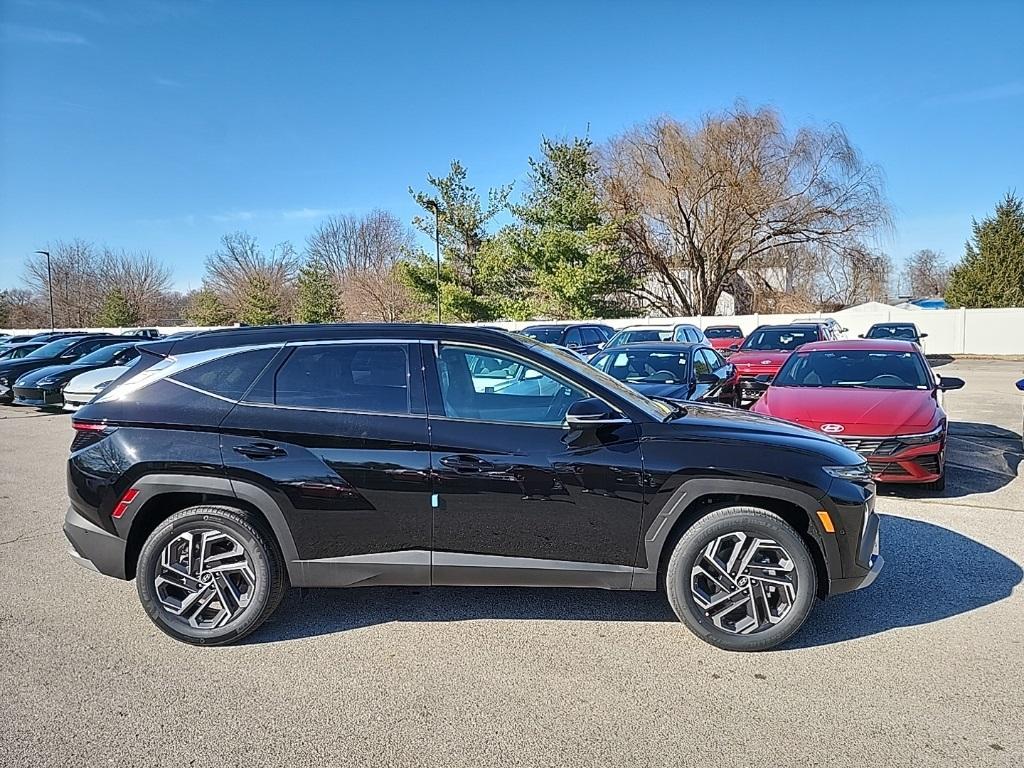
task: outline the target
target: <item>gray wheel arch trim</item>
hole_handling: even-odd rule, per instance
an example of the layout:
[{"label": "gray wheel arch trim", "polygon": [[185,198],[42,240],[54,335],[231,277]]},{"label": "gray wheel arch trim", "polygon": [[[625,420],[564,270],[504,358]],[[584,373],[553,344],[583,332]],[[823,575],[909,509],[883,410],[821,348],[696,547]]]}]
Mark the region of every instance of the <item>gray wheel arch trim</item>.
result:
[{"label": "gray wheel arch trim", "polygon": [[633,573],[632,590],[654,590],[658,588],[658,571],[664,547],[673,528],[692,503],[702,497],[710,495],[743,495],[789,502],[804,510],[809,520],[808,529],[824,557],[829,578],[836,578],[841,567],[838,545],[832,537],[825,533],[815,512],[822,507],[820,502],[808,493],[787,487],[766,483],[728,478],[697,478],[683,483],[673,494],[643,534],[638,546],[637,566]]},{"label": "gray wheel arch trim", "polygon": [[142,476],[131,485],[139,490],[138,503],[133,502],[126,515],[115,523],[120,536],[126,539],[137,511],[153,498],[170,493],[208,493],[228,497],[234,497],[250,504],[262,513],[270,526],[283,555],[289,577],[299,579],[297,550],[285,517],[279,506],[267,492],[255,484],[240,480],[214,476],[158,473]]}]

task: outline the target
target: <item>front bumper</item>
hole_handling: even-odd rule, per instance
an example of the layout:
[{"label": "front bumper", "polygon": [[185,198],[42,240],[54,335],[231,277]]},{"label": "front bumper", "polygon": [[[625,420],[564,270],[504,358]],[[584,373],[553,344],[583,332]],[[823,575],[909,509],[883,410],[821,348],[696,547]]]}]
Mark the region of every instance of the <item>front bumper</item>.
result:
[{"label": "front bumper", "polygon": [[90,569],[109,576],[125,579],[125,562],[126,542],[115,535],[102,529],[79,514],[72,506],[68,508],[63,529],[71,547],[70,555],[78,563]]},{"label": "front bumper", "polygon": [[59,406],[63,404],[63,394],[58,387],[47,388],[43,387],[24,387],[14,386],[13,391],[14,404],[18,405],[40,407]]},{"label": "front bumper", "polygon": [[929,483],[940,479],[944,471],[944,441],[940,439],[924,445],[906,446],[900,443],[900,437],[889,438],[840,438],[843,443],[857,451],[867,460],[874,479],[877,483],[900,484]]},{"label": "front bumper", "polygon": [[71,412],[76,411],[81,407],[89,403],[96,395],[96,393],[85,393],[83,392],[77,393],[65,391],[63,394],[64,403],[63,410]]},{"label": "front bumper", "polygon": [[842,578],[830,579],[829,594],[832,595],[867,588],[876,580],[884,565],[884,559],[880,553],[880,518],[871,508],[867,514],[856,557],[856,563],[851,567],[847,567],[846,572]]},{"label": "front bumper", "polygon": [[13,396],[10,386],[0,385],[0,402],[12,402]]}]

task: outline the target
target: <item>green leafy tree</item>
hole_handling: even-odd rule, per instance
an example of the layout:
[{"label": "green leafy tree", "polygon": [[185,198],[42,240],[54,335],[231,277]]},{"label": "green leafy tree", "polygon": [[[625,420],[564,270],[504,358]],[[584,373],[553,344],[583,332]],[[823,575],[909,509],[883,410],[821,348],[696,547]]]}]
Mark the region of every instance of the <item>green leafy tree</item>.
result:
[{"label": "green leafy tree", "polygon": [[589,138],[577,138],[570,141],[542,140],[542,158],[530,160],[530,190],[521,204],[511,207],[522,223],[510,232],[508,239],[513,255],[508,263],[532,275],[532,285],[528,286],[537,310],[557,317],[571,319],[620,316],[628,311],[624,303],[633,282],[626,268],[620,226],[603,215],[598,195],[597,178],[598,170]]},{"label": "green leafy tree", "polygon": [[295,308],[295,316],[297,321],[305,323],[327,323],[340,321],[344,316],[339,294],[330,271],[320,259],[310,259],[299,271],[297,281],[297,300]]},{"label": "green leafy tree", "polygon": [[184,312],[185,319],[193,325],[203,327],[228,325],[234,321],[231,311],[214,291],[209,288],[204,288],[193,293]]},{"label": "green leafy tree", "polygon": [[[413,219],[413,225],[430,238],[439,240],[443,262],[441,296],[443,320],[477,320],[492,319],[495,310],[486,293],[486,286],[479,276],[479,261],[481,252],[490,238],[486,226],[507,204],[512,185],[489,190],[486,203],[468,182],[466,169],[457,161],[452,161],[449,173],[441,178],[428,175],[427,180],[433,190],[429,192],[417,192],[410,188],[410,194],[426,213]],[[435,260],[424,252],[404,265],[401,273],[406,283],[424,304],[435,307],[438,289]]]},{"label": "green leafy tree", "polygon": [[956,307],[1024,307],[1024,203],[1013,194],[1008,193],[996,207],[995,214],[981,221],[972,221],[973,236],[966,244],[965,257],[952,270],[945,296],[948,305]]},{"label": "green leafy tree", "polygon": [[284,322],[284,314],[279,293],[268,277],[262,274],[256,274],[251,277],[243,290],[239,307],[239,321],[246,325],[275,325]]},{"label": "green leafy tree", "polygon": [[118,288],[113,288],[106,295],[95,320],[96,324],[105,327],[121,327],[138,325],[140,321],[140,315],[136,308],[132,306],[122,290]]}]

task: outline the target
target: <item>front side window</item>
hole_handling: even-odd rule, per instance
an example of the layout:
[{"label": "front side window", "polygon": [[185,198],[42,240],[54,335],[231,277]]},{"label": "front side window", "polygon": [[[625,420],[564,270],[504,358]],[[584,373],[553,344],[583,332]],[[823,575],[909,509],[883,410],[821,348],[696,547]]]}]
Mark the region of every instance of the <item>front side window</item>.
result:
[{"label": "front side window", "polygon": [[588,396],[585,392],[517,358],[493,351],[451,346],[442,347],[438,361],[438,376],[445,415],[450,418],[548,425],[562,425],[570,404]]},{"label": "front side window", "polygon": [[597,328],[589,327],[582,329],[583,341],[584,345],[588,346],[601,345],[605,340],[604,338],[599,332]]},{"label": "front side window", "polygon": [[582,342],[579,328],[572,328],[565,334],[565,346],[572,347],[576,347],[581,346]]},{"label": "front side window", "polygon": [[278,405],[303,408],[391,414],[410,414],[409,365],[407,347],[401,344],[369,344],[299,345],[276,373],[274,402]]}]

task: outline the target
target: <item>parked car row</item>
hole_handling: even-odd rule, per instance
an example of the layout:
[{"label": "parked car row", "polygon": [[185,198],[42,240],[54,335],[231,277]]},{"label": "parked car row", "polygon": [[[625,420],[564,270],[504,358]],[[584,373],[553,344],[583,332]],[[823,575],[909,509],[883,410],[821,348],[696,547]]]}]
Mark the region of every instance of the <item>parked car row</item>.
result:
[{"label": "parked car row", "polygon": [[[944,489],[947,418],[941,404],[941,392],[964,386],[963,380],[934,375],[919,346],[916,328],[877,326],[865,341],[846,341],[835,338],[840,329],[823,322],[808,321],[782,325],[761,325],[739,343],[715,349],[713,343],[638,342],[628,329],[619,332],[620,346],[608,346],[591,360],[592,365],[646,395],[680,400],[703,400],[724,403],[795,423],[829,435],[860,453],[866,460],[876,481],[884,483],[918,483],[936,491]],[[718,333],[714,327],[708,329],[717,339],[734,339],[738,330]],[[733,352],[726,360],[719,350]]]}]

